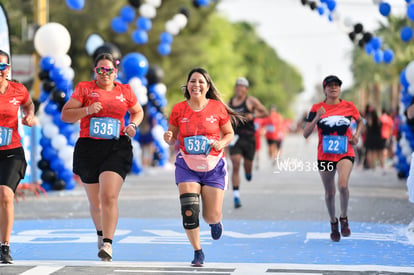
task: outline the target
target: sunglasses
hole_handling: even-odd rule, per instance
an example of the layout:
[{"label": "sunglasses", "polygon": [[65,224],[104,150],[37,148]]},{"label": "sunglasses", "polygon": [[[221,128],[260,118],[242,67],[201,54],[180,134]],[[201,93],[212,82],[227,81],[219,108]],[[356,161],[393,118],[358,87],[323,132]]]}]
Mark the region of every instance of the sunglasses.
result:
[{"label": "sunglasses", "polygon": [[103,74],[111,75],[113,72],[115,68],[111,67],[97,67],[96,66],[95,71],[98,75],[105,75]]},{"label": "sunglasses", "polygon": [[11,64],[5,63],[0,63],[0,71],[5,71],[10,65]]}]

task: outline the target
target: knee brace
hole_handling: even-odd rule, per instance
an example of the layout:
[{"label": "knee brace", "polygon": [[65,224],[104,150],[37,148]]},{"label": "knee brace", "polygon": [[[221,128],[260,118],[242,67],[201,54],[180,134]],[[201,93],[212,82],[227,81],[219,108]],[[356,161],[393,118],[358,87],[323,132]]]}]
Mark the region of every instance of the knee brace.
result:
[{"label": "knee brace", "polygon": [[186,229],[194,229],[198,227],[199,227],[199,214],[200,210],[199,201],[199,195],[195,193],[185,193],[180,196],[181,210],[182,215],[183,219],[183,227]]}]

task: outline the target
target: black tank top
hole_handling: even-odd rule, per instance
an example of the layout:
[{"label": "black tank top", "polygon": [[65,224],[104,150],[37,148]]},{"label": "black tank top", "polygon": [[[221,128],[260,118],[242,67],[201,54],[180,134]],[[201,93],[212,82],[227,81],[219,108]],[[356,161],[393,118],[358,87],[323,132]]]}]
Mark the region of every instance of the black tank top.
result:
[{"label": "black tank top", "polygon": [[[250,136],[255,134],[255,129],[254,122],[255,121],[251,120],[250,121],[242,122],[237,124],[237,126],[233,126],[235,134],[239,135],[240,136]],[[246,104],[247,98],[246,96],[246,98],[240,105],[236,106],[234,106],[232,102],[233,98],[230,100],[229,107],[233,109],[235,111],[245,115],[254,113],[248,109]]]}]

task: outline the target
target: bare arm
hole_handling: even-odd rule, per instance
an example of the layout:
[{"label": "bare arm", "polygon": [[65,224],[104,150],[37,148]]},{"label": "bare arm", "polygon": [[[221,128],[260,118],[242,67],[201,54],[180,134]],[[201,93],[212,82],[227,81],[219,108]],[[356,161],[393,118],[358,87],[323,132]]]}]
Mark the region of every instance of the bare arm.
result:
[{"label": "bare arm", "polygon": [[253,104],[254,111],[255,117],[259,118],[263,118],[268,116],[269,114],[267,110],[257,98],[251,97]]},{"label": "bare arm", "polygon": [[[136,127],[138,127],[141,123],[143,119],[143,115],[144,117],[142,106],[138,103],[136,103],[133,107],[129,108],[128,111],[130,114],[130,124],[126,126],[124,131],[131,137],[135,136],[136,132]],[[134,124],[135,126],[131,125]]]},{"label": "bare arm", "polygon": [[30,127],[34,125],[34,105],[30,97],[27,101],[22,107],[23,112],[22,123],[23,124]]},{"label": "bare arm", "polygon": [[233,128],[231,124],[231,121],[228,121],[228,122],[220,127],[220,129],[222,133],[222,137],[220,140],[216,141],[214,141],[211,145],[215,150],[219,151],[226,147],[233,139],[234,137],[234,133]]},{"label": "bare arm", "polygon": [[356,145],[358,142],[361,135],[362,129],[363,131],[364,123],[362,117],[360,116],[358,120],[357,118],[357,127],[355,132],[351,139],[351,144]]},{"label": "bare arm", "polygon": [[170,124],[168,129],[164,134],[164,141],[168,144],[172,146],[173,145],[176,143],[179,131],[179,128],[175,126],[171,125]]},{"label": "bare arm", "polygon": [[307,122],[305,125],[303,132],[303,136],[306,138],[308,138],[310,136],[314,129],[316,124],[319,120],[322,114],[323,115],[325,113],[325,109],[322,107],[320,107],[316,113],[315,117],[314,118],[311,122]]},{"label": "bare arm", "polygon": [[65,104],[63,108],[62,107],[61,117],[62,121],[69,123],[73,123],[90,114],[88,108],[89,107],[82,107],[82,106],[81,102],[75,99],[71,98],[65,103]]}]

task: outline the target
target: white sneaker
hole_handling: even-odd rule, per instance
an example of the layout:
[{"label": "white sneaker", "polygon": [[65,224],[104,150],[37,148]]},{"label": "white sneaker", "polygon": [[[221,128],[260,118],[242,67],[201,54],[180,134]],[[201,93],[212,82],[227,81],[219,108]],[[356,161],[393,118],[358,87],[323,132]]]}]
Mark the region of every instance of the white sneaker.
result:
[{"label": "white sneaker", "polygon": [[98,253],[98,257],[100,257],[102,261],[112,262],[112,246],[109,242],[105,242],[100,249]]}]

